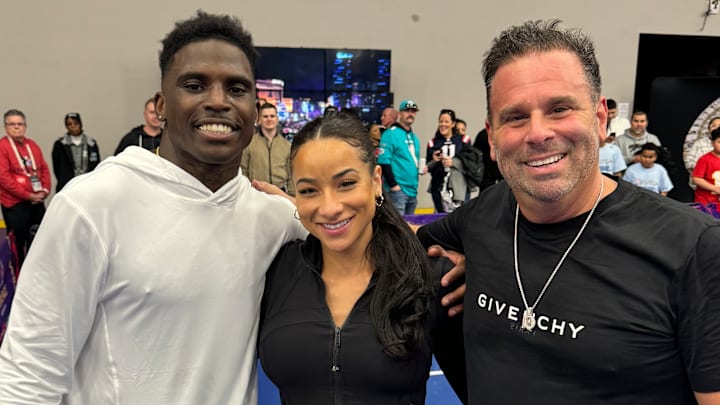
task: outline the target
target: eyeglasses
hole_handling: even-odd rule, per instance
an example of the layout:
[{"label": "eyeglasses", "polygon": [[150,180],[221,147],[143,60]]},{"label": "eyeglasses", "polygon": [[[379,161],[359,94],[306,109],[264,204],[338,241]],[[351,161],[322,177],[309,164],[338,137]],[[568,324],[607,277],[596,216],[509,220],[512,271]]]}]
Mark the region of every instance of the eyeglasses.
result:
[{"label": "eyeglasses", "polygon": [[6,121],[5,126],[18,126],[22,127],[26,126],[26,123],[8,123]]}]

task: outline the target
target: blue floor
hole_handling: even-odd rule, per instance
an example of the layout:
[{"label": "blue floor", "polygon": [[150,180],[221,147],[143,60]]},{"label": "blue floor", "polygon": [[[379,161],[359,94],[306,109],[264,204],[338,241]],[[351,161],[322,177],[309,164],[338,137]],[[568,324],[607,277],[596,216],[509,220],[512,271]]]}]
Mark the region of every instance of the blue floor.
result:
[{"label": "blue floor", "polygon": [[[443,375],[434,359],[431,369],[431,375],[428,379],[426,405],[461,405],[461,403],[457,398]],[[269,381],[258,362],[259,374],[259,405],[280,405],[279,394],[277,388]]]}]

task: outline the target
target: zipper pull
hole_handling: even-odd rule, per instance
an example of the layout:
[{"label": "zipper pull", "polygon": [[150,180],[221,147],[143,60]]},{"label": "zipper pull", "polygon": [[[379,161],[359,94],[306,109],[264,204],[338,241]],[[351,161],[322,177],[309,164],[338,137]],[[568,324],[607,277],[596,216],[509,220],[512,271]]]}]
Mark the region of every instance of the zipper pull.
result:
[{"label": "zipper pull", "polygon": [[331,369],[332,372],[340,372],[340,367],[338,361],[339,350],[341,346],[341,335],[340,337],[341,330],[339,327],[335,327],[334,338],[333,363]]}]

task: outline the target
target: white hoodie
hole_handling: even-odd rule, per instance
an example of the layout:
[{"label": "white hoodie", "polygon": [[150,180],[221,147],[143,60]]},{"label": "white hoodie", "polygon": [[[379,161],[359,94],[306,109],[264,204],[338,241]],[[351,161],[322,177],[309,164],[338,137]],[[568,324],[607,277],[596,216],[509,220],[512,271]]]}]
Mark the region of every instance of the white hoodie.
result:
[{"label": "white hoodie", "polygon": [[124,405],[197,404],[256,404],[256,339],[265,272],[280,247],[287,241],[305,237],[306,232],[292,216],[294,208],[287,200],[255,191],[244,176],[239,175],[213,193],[194,177],[168,161],[136,146],[105,160],[92,173],[74,178],[52,201],[21,272],[7,334],[0,350],[0,404],[120,404]]}]

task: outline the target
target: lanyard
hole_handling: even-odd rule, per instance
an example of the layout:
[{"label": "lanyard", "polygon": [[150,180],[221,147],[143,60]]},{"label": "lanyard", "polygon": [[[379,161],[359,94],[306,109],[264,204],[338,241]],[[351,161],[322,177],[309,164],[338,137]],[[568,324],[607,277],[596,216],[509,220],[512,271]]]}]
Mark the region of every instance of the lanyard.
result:
[{"label": "lanyard", "polygon": [[416,167],[418,167],[418,160],[416,156],[415,149],[415,144],[413,138],[410,136],[410,132],[406,132],[406,142],[408,146],[409,151],[412,157]]},{"label": "lanyard", "polygon": [[[14,152],[18,162],[20,166],[23,170],[26,176],[31,177],[30,173],[28,173],[26,164],[23,160],[19,153],[16,145],[13,139],[8,135],[8,139]],[[28,143],[24,143],[26,149],[31,163],[33,174],[37,173],[37,170],[35,161],[34,156],[30,147],[29,147]]]}]

